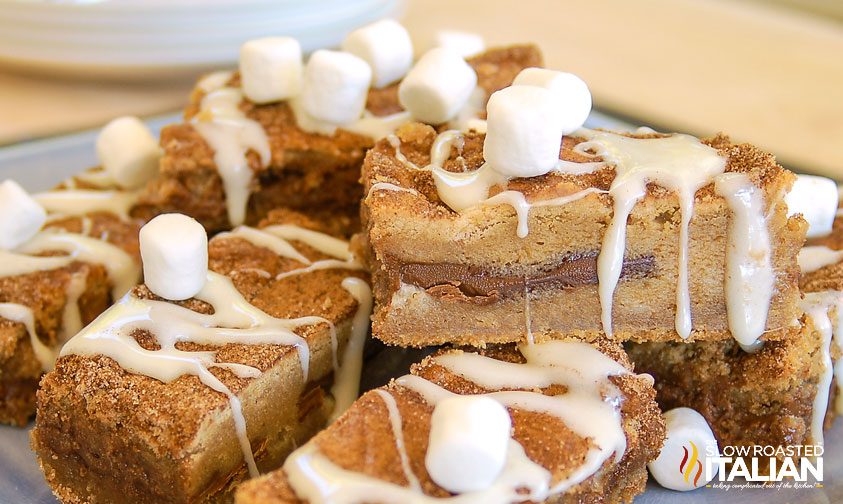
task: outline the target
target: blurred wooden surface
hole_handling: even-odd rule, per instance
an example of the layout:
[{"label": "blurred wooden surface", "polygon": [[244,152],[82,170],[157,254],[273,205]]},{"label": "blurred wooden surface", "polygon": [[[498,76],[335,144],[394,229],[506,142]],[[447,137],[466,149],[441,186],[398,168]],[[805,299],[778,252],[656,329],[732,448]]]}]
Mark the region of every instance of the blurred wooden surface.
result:
[{"label": "blurred wooden surface", "polygon": [[[421,49],[440,27],[481,32],[490,45],[532,41],[542,46],[548,67],[578,73],[591,86],[596,107],[660,129],[685,131],[702,136],[724,131],[737,140],[753,142],[777,155],[789,167],[843,178],[843,160],[838,152],[843,142],[843,24],[838,17],[824,17],[787,8],[787,0],[760,1],[692,0],[658,0],[578,2],[563,0],[524,0],[517,2],[501,0],[409,0],[404,21]],[[151,115],[180,108],[186,100],[191,81],[153,84],[121,83],[92,83],[21,76],[0,69],[0,144],[98,126],[119,114]],[[820,7],[825,0],[813,0]]]}]

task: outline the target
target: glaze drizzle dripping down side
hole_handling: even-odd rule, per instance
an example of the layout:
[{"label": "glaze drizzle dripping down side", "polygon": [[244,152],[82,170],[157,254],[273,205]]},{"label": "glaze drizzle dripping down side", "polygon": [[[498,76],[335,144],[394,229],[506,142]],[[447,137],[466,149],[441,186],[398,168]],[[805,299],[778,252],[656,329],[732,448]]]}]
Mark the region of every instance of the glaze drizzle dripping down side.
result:
[{"label": "glaze drizzle dripping down side", "polygon": [[[553,484],[550,471],[529,459],[523,448],[515,439],[511,439],[504,469],[492,485],[481,491],[461,494],[450,498],[434,498],[424,494],[409,474],[410,487],[404,487],[341,468],[319,452],[315,444],[309,443],[292,454],[285,463],[284,470],[297,496],[313,504],[326,503],[357,504],[368,502],[433,504],[437,502],[482,503],[501,504],[528,501],[542,501],[575,485],[596,472],[604,462],[614,455],[614,461],[620,460],[626,450],[626,437],[620,422],[620,393],[608,378],[629,373],[622,366],[585,343],[552,341],[547,343],[521,347],[521,351],[527,360],[526,364],[508,363],[472,353],[453,353],[434,357],[434,363],[492,392],[485,394],[509,408],[550,414],[559,418],[578,434],[592,439],[585,462],[566,478]],[[433,406],[454,393],[418,376],[408,375],[396,380],[396,384],[414,391]],[[402,462],[407,457],[402,438],[400,411],[389,406],[394,400],[386,390],[379,393],[387,405],[393,432]],[[565,385],[569,392],[550,397],[534,390],[555,384]],[[409,464],[402,463],[406,474]]]},{"label": "glaze drizzle dripping down side", "polygon": [[821,335],[822,339],[819,355],[823,365],[823,370],[819,380],[813,406],[812,422],[810,430],[812,443],[820,446],[824,445],[823,427],[828,407],[829,391],[833,377],[837,376],[837,399],[836,410],[839,415],[843,410],[843,385],[841,381],[843,370],[843,359],[839,359],[836,366],[832,363],[831,352],[832,345],[838,352],[843,351],[843,326],[841,326],[841,314],[843,314],[843,293],[836,291],[825,291],[813,293],[806,293],[801,303],[801,307],[812,320],[815,328]]},{"label": "glaze drizzle dripping down side", "polygon": [[196,130],[215,152],[214,161],[223,183],[229,220],[232,225],[241,225],[245,220],[246,210],[250,195],[253,175],[246,152],[252,150],[259,156],[262,167],[267,167],[271,159],[271,151],[266,133],[259,123],[247,117],[238,107],[245,97],[239,88],[223,87],[228,80],[223,73],[214,73],[199,82],[199,87],[206,92],[200,103],[200,111],[191,121]]},{"label": "glaze drizzle dripping down side", "polygon": [[715,192],[726,200],[733,212],[727,245],[727,257],[725,286],[729,328],[736,341],[745,349],[753,348],[765,330],[768,312],[774,289],[775,277],[772,265],[772,254],[765,211],[763,192],[754,186],[746,174],[727,173],[715,178]]},{"label": "glaze drizzle dripping down side", "polygon": [[718,155],[717,151],[688,135],[676,134],[665,137],[641,139],[600,131],[581,129],[574,134],[588,140],[583,152],[592,152],[614,168],[616,175],[610,186],[609,193],[613,199],[613,217],[605,233],[598,263],[599,292],[602,310],[602,321],[604,332],[612,336],[612,312],[614,292],[619,279],[625,253],[627,220],[637,202],[646,196],[648,183],[655,183],[678,194],[681,215],[675,326],[677,333],[683,338],[687,338],[693,328],[688,280],[688,228],[692,216],[695,195],[698,190],[711,182],[713,177],[724,172],[727,161]]}]

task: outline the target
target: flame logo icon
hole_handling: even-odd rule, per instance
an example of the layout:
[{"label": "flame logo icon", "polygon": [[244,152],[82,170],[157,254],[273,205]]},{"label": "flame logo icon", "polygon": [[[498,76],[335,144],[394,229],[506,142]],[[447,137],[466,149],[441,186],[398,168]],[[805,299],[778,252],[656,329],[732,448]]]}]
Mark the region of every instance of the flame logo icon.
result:
[{"label": "flame logo icon", "polygon": [[[683,445],[684,455],[679,467],[680,473],[684,475],[685,482],[696,487],[702,473],[702,465],[698,458],[698,450],[694,442],[688,441],[692,448],[689,461],[689,449]],[[693,484],[689,479],[695,467],[696,465],[696,474],[693,480]]]}]

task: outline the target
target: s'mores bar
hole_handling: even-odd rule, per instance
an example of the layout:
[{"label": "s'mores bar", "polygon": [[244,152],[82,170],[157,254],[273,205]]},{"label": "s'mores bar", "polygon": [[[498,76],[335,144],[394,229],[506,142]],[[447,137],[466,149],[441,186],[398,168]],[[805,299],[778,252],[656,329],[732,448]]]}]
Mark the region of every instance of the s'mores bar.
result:
[{"label": "s'mores bar", "polygon": [[[517,46],[490,50],[466,60],[454,53],[426,55],[411,69],[413,49],[405,29],[393,21],[382,21],[352,32],[344,52],[317,50],[303,67],[298,42],[290,38],[269,38],[248,42],[242,48],[239,73],[213,73],[199,81],[184,115],[185,122],[164,128],[160,136],[164,154],[158,175],[146,188],[132,214],[147,220],[160,213],[178,211],[195,217],[211,234],[241,224],[254,225],[271,210],[283,205],[319,219],[340,214],[345,220],[337,231],[348,235],[359,230],[360,168],[365,154],[375,141],[415,118],[430,123],[465,123],[484,114],[485,101],[492,92],[509,84],[522,68],[541,65],[541,57],[535,46]],[[429,73],[440,73],[448,70],[449,85],[431,89]]]},{"label": "s'mores bar", "polygon": [[[838,392],[831,384],[833,364],[841,355],[840,348],[829,341],[811,317],[805,316],[800,334],[784,340],[764,342],[762,347],[753,353],[745,352],[734,340],[693,342],[631,343],[625,346],[637,371],[654,376],[659,405],[665,411],[680,407],[693,408],[708,421],[720,446],[746,447],[757,446],[785,447],[823,444],[823,430],[835,416],[834,402]],[[765,471],[770,459],[761,458],[761,466]]]},{"label": "s'mores bar", "polygon": [[179,213],[158,216],[140,231],[140,246],[144,261],[145,284],[135,288],[65,345],[54,370],[42,378],[32,445],[54,494],[63,502],[218,502],[230,500],[233,487],[248,476],[275,468],[292,449],[309,438],[356,399],[362,345],[367,333],[372,300],[365,273],[349,252],[347,242],[319,231],[325,227],[291,211],[278,211],[256,228],[240,227],[209,240],[199,223]]},{"label": "s'mores bar", "polygon": [[[419,123],[407,125],[374,146],[364,161],[363,237],[360,242],[372,269],[376,304],[372,334],[389,344],[421,346],[450,342],[475,345],[549,338],[556,332],[590,340],[604,335],[616,340],[682,341],[735,339],[747,348],[761,340],[780,340],[798,331],[799,271],[795,258],[805,238],[806,222],[798,215],[789,217],[784,197],[795,178],[769,155],[748,144],[733,144],[725,135],[701,140],[684,134],[661,134],[645,128],[629,134],[580,128],[590,108],[590,98],[567,73],[528,68],[516,77],[514,85],[493,94],[489,101],[487,131],[439,131]],[[557,109],[566,98],[577,102]]]},{"label": "s'mores bar", "polygon": [[655,458],[664,439],[664,422],[655,402],[650,377],[632,374],[629,362],[619,344],[604,341],[594,346],[577,341],[554,341],[530,346],[491,346],[484,350],[443,350],[413,366],[410,375],[398,378],[386,386],[364,394],[343,416],[288,458],[281,470],[241,485],[236,494],[237,504],[323,502],[341,494],[348,502],[400,503],[455,496],[459,499],[474,502],[630,502],[645,489],[647,463]]},{"label": "s'mores bar", "polygon": [[[14,182],[6,181],[0,187],[0,242],[0,383],[0,422],[20,426],[26,425],[35,412],[36,389],[41,375],[52,368],[61,345],[104,310],[139,280],[140,264],[137,235],[141,223],[122,215],[107,202],[108,195],[99,191],[75,191],[63,186],[56,190],[30,196]],[[91,198],[100,200],[92,204]]]}]

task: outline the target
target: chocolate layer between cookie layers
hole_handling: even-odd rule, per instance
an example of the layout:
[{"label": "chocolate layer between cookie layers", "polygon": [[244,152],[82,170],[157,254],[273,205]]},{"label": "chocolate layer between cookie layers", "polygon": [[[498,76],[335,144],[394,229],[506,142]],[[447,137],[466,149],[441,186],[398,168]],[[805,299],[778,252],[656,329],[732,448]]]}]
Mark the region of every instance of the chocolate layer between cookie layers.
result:
[{"label": "chocolate layer between cookie layers", "polygon": [[[601,301],[598,290],[598,257],[613,216],[613,199],[608,192],[617,172],[611,165],[578,175],[556,171],[538,177],[518,178],[491,187],[488,196],[522,194],[524,202],[476,204],[457,213],[441,201],[431,165],[435,155],[441,156],[436,169],[467,175],[482,167],[484,134],[472,132],[444,141],[445,135],[425,125],[413,124],[400,128],[394,136],[381,141],[368,153],[362,173],[367,195],[362,208],[365,230],[356,243],[364,250],[372,269],[376,302],[373,335],[390,344],[421,346],[451,342],[474,345],[571,335],[590,340],[605,334],[601,322]],[[667,341],[681,339],[675,328],[681,245],[679,199],[676,193],[649,182],[645,195],[634,207],[627,221],[623,264],[611,304],[614,340]],[[798,331],[794,323],[799,317],[798,267],[795,258],[804,240],[805,221],[788,217],[783,198],[795,176],[777,165],[773,157],[748,144],[733,144],[724,135],[701,141],[724,159],[726,174],[739,174],[763,197],[762,215],[769,238],[772,286],[763,340],[784,339]],[[687,341],[731,339],[726,286],[728,256],[736,218],[726,200],[716,193],[713,181],[696,192],[688,230],[688,290],[693,328]],[[604,159],[577,146],[586,140],[575,133],[564,138],[559,158],[571,167],[593,165]],[[667,135],[644,133],[627,138],[658,139]]]}]

